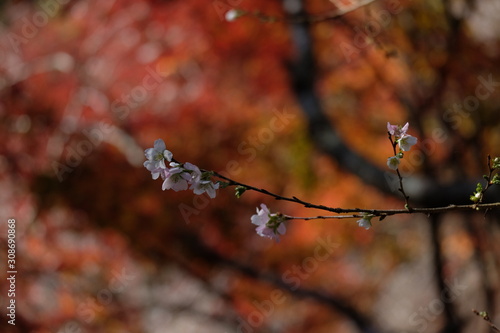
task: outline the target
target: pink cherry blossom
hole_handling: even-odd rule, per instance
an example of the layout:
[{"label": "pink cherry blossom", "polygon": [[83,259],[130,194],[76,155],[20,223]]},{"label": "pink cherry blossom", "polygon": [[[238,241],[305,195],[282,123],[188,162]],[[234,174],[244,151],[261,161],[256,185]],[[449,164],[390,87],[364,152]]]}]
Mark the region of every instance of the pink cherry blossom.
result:
[{"label": "pink cherry blossom", "polygon": [[209,197],[211,198],[215,198],[216,196],[216,191],[219,187],[219,183],[212,183],[211,181],[207,180],[201,180],[197,182],[193,182],[190,187],[190,189],[192,189],[195,194],[200,195],[206,192]]},{"label": "pink cherry blossom", "polygon": [[165,160],[169,162],[173,159],[173,154],[166,149],[166,145],[162,139],[157,139],[154,143],[154,148],[149,148],[145,150],[145,156],[147,160],[144,162],[144,166],[150,171],[154,170],[159,168],[166,169]]},{"label": "pink cherry blossom", "polygon": [[165,179],[162,185],[162,190],[171,189],[177,191],[186,190],[188,187],[188,180],[190,179],[190,175],[184,171],[180,164],[173,162],[169,164],[173,167],[168,170],[168,175]]},{"label": "pink cherry blossom", "polygon": [[265,204],[261,204],[261,209],[257,208],[257,213],[250,218],[253,224],[257,225],[256,231],[259,236],[266,237],[270,238],[278,242],[280,241],[279,235],[284,235],[286,231],[286,227],[283,223],[283,217],[277,214],[271,214],[269,210]]},{"label": "pink cherry blossom", "polygon": [[400,158],[396,157],[398,156],[393,156],[389,158],[388,157],[387,163],[388,167],[393,170],[394,170],[398,169],[400,162]]},{"label": "pink cherry blossom", "polygon": [[399,138],[398,141],[397,141],[402,151],[408,151],[410,150],[412,146],[416,144],[418,140],[417,138],[410,135],[405,134]]},{"label": "pink cherry blossom", "polygon": [[276,232],[271,228],[265,225],[261,225],[256,228],[256,231],[259,236],[264,237],[270,238],[278,242],[280,241],[280,238],[278,234],[283,235],[286,231],[286,227],[282,223],[277,227]]},{"label": "pink cherry blossom", "polygon": [[257,208],[257,214],[253,215],[251,218],[252,223],[256,225],[264,225],[269,221],[270,217],[270,212],[266,205],[265,204],[261,204],[261,209]]},{"label": "pink cherry blossom", "polygon": [[363,227],[368,230],[372,225],[371,223],[371,219],[373,216],[368,215],[366,216],[362,216],[364,217],[358,220],[357,221],[359,227]]},{"label": "pink cherry blossom", "polygon": [[388,121],[387,125],[387,129],[390,134],[395,136],[398,138],[403,136],[407,134],[406,133],[409,127],[409,123],[408,122],[402,127],[399,125],[391,125]]}]

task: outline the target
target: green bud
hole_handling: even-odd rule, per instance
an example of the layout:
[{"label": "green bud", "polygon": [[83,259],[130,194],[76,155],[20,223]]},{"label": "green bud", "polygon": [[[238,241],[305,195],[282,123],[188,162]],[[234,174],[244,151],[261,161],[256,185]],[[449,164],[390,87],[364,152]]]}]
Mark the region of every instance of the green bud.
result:
[{"label": "green bud", "polygon": [[480,200],[481,196],[481,192],[480,191],[475,193],[473,193],[475,194],[470,196],[470,200],[474,202],[475,203],[476,203]]},{"label": "green bud", "polygon": [[240,198],[247,189],[246,187],[242,186],[237,186],[235,189],[235,194],[237,198]]},{"label": "green bud", "polygon": [[490,320],[488,312],[484,311],[480,311],[482,312],[479,312],[479,316],[480,316],[486,320]]},{"label": "green bud", "polygon": [[218,182],[220,188],[222,189],[227,187],[229,184],[228,182],[221,181],[217,181],[217,184]]},{"label": "green bud", "polygon": [[211,180],[212,177],[214,173],[212,172],[214,171],[203,171],[201,175],[201,180]]},{"label": "green bud", "polygon": [[404,156],[404,154],[401,150],[397,155],[398,158],[402,159]]},{"label": "green bud", "polygon": [[496,169],[500,169],[500,157],[495,157],[493,160],[493,168]]}]

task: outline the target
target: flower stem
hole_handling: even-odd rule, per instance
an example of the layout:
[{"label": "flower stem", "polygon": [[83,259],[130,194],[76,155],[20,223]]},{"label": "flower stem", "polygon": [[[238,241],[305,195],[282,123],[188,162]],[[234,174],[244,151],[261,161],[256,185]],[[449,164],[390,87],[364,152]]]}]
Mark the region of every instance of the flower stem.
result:
[{"label": "flower stem", "polygon": [[[400,172],[399,167],[395,169],[399,180],[399,189],[398,189],[402,194],[405,200],[405,207],[409,212],[413,211],[409,204],[409,197],[406,193],[404,189],[403,183],[403,179]],[[392,135],[388,131],[388,136],[392,146],[393,150],[395,156],[397,156],[396,147],[397,143],[398,142],[392,139]]]}]

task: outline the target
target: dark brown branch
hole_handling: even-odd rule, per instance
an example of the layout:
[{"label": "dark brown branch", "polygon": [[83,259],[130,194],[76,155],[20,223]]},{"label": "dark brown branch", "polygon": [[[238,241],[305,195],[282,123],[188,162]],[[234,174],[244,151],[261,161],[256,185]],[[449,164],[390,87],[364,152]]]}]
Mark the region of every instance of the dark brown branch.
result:
[{"label": "dark brown branch", "polygon": [[[441,248],[441,243],[439,233],[440,215],[434,215],[431,219],[431,239],[432,245],[434,270],[436,281],[437,291],[440,295],[448,289],[448,288],[445,282],[446,278],[445,274],[443,270],[444,264],[444,260]],[[457,319],[453,302],[451,300],[447,302],[443,302],[445,320],[445,326],[441,332],[460,333],[461,331],[461,326]]]},{"label": "dark brown branch", "polygon": [[497,289],[496,284],[497,277],[496,273],[497,269],[493,253],[495,248],[491,245],[495,242],[491,238],[494,234],[490,224],[486,217],[474,216],[475,217],[466,216],[465,220],[466,222],[467,230],[474,239],[474,255],[475,259],[479,264],[479,268],[481,271],[481,276],[483,292],[485,300],[485,307],[494,313],[496,308],[495,303],[497,295]]},{"label": "dark brown branch", "polygon": [[[259,188],[235,181],[216,172],[212,172],[213,175],[226,181],[227,186],[238,186],[270,196],[278,200],[288,201],[303,205],[304,207],[322,210],[340,214],[353,213],[364,213],[371,214],[375,216],[388,216],[402,214],[420,213],[425,214],[434,214],[452,211],[471,211],[486,210],[496,208],[500,208],[500,202],[484,204],[451,205],[444,207],[411,208],[411,210],[405,209],[373,209],[351,208],[337,208],[320,205],[307,202],[296,197],[286,197],[271,192],[265,189]],[[351,216],[355,218],[359,216]],[[322,219],[326,217],[318,217]]]}]

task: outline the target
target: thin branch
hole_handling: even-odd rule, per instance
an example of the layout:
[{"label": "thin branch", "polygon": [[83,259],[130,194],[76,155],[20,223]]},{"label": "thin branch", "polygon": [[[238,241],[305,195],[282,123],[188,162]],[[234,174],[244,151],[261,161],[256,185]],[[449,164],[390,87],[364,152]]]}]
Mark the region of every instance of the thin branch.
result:
[{"label": "thin branch", "polygon": [[[446,278],[444,270],[445,262],[441,246],[441,239],[439,231],[440,219],[440,215],[433,215],[430,221],[430,225],[433,259],[433,269],[434,271],[438,294],[440,295],[448,289],[446,285]],[[445,322],[445,326],[442,332],[450,332],[457,333],[461,332],[461,326],[458,321],[456,315],[455,307],[452,301],[443,302]]]},{"label": "thin branch", "polygon": [[[409,197],[406,193],[403,186],[403,179],[399,170],[399,168],[396,168],[397,175],[399,180],[399,189],[398,189],[402,194],[405,200],[405,208],[407,208],[410,212],[411,210],[411,209],[409,205]],[[397,141],[392,139],[392,135],[388,132],[388,136],[392,146],[394,154],[394,156],[398,156],[397,155],[396,149]]]},{"label": "thin branch", "polygon": [[[239,182],[235,181],[216,172],[210,172],[215,176],[226,181],[226,186],[238,186],[273,197],[277,200],[280,200],[292,202],[300,204],[307,208],[312,208],[332,212],[339,214],[360,213],[367,213],[376,216],[384,217],[393,215],[418,213],[427,214],[433,214],[454,211],[461,211],[465,210],[472,211],[487,210],[496,208],[500,208],[500,202],[481,204],[451,205],[443,207],[412,208],[411,210],[405,209],[373,209],[351,208],[337,208],[314,204],[300,199],[295,196],[291,197],[282,196],[271,192],[265,189],[259,188]],[[329,218],[348,218],[346,217],[335,217],[315,217],[324,219]],[[361,215],[355,215],[354,217],[361,217]]]},{"label": "thin branch", "polygon": [[482,176],[486,179],[486,187],[481,188],[481,190],[476,194],[479,196],[477,200],[477,203],[481,203],[484,197],[485,192],[493,185],[495,184],[495,181],[496,177],[494,177],[494,174],[497,169],[491,164],[491,157],[489,154],[487,157],[487,166],[490,174]]},{"label": "thin branch", "polygon": [[481,317],[487,322],[492,329],[493,331],[500,332],[500,328],[499,328],[494,324],[492,322],[487,312],[485,311],[478,312],[477,310],[473,309],[472,312]]},{"label": "thin branch", "polygon": [[355,218],[362,217],[365,215],[359,214],[352,214],[348,215],[343,215],[327,216],[323,216],[303,217],[299,217],[284,215],[282,216],[287,220],[312,220],[323,219],[321,220],[328,219],[340,219]]}]

